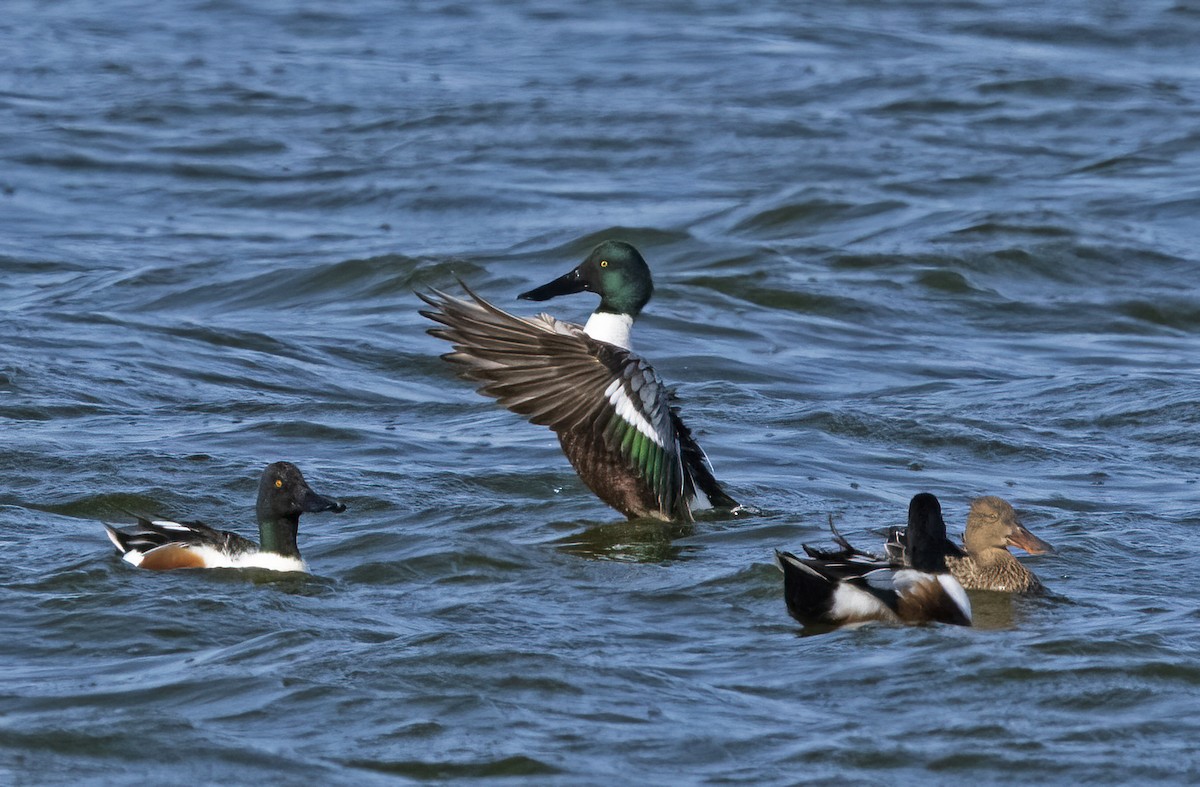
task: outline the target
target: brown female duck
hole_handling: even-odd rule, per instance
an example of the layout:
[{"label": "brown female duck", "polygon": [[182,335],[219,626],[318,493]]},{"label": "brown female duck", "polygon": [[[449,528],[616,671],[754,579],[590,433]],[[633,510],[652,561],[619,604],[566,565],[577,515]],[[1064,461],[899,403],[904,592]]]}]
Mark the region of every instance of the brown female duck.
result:
[{"label": "brown female duck", "polygon": [[[973,501],[968,514],[964,540],[966,555],[961,557],[947,555],[946,562],[949,569],[965,589],[1017,593],[1038,593],[1045,588],[1038,578],[1012,555],[1008,547],[1020,548],[1032,555],[1054,552],[1053,547],[1027,530],[1019,521],[1011,504],[997,496],[984,496]],[[903,528],[892,528],[886,549],[889,557],[895,562],[906,563]]]}]

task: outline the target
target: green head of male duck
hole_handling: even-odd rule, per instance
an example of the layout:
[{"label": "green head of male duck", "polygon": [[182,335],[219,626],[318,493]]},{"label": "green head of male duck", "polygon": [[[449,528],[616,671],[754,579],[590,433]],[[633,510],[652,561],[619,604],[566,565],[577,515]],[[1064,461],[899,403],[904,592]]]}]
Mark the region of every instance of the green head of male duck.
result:
[{"label": "green head of male duck", "polygon": [[542,301],[558,296],[587,291],[600,295],[601,300],[596,312],[626,315],[635,319],[654,293],[649,266],[635,247],[623,241],[607,240],[597,246],[583,263],[570,272],[546,284],[518,295],[520,299]]},{"label": "green head of male duck", "polygon": [[346,510],[345,505],[315,492],[309,486],[297,466],[288,462],[275,462],[265,469],[260,478],[256,511],[260,532],[261,549],[265,552],[271,552],[291,557],[299,557],[296,539],[300,514],[328,511],[339,513]]}]

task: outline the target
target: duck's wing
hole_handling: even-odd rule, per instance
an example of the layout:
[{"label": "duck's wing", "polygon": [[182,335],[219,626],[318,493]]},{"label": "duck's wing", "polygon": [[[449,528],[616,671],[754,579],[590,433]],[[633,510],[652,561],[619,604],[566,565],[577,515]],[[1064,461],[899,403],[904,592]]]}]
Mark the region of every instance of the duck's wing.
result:
[{"label": "duck's wing", "polygon": [[907,565],[908,561],[907,550],[907,531],[905,527],[897,526],[893,526],[888,528],[888,538],[885,544],[885,551],[889,560],[898,565]]},{"label": "duck's wing", "polygon": [[256,543],[235,533],[215,529],[199,522],[178,522],[161,518],[151,519],[135,515],[138,521],[136,525],[122,528],[117,528],[104,523],[107,535],[117,550],[132,563],[131,555],[140,557],[135,564],[144,565],[143,559],[156,552],[156,562],[171,562],[186,563],[190,560],[180,551],[200,547],[210,547],[226,554],[255,551],[259,548]]},{"label": "duck's wing", "polygon": [[877,562],[872,564],[862,560],[847,561],[800,558],[791,553],[776,550],[776,560],[784,575],[785,600],[790,613],[800,622],[833,624],[858,623],[872,620],[897,621],[899,596],[894,586],[891,566]]},{"label": "duck's wing", "polygon": [[[431,328],[428,333],[453,343],[454,349],[442,357],[460,367],[459,376],[481,384],[477,390],[536,424],[545,425],[557,433],[569,458],[583,479],[606,502],[630,516],[690,517],[686,501],[686,483],[713,484],[691,480],[683,465],[683,456],[701,453],[688,432],[683,440],[669,407],[669,392],[646,361],[628,350],[590,338],[579,328],[543,315],[530,319],[509,314],[484,300],[463,285],[471,300],[459,299],[436,290],[419,296],[433,308],[420,313],[445,327]],[[638,489],[618,488],[631,477]],[[640,496],[647,505],[630,502]]]}]

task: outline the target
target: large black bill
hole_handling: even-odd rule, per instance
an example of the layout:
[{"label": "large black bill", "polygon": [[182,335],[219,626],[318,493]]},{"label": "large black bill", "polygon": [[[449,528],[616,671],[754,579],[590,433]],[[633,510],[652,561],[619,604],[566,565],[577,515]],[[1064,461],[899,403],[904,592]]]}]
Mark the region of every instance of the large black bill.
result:
[{"label": "large black bill", "polygon": [[304,494],[301,505],[303,511],[309,513],[329,511],[340,513],[346,511],[346,505],[339,502],[316,493],[310,489],[307,489]]},{"label": "large black bill", "polygon": [[519,299],[538,301],[544,301],[557,296],[577,293],[585,290],[587,286],[578,267],[570,272],[546,284],[523,293],[518,296]]}]

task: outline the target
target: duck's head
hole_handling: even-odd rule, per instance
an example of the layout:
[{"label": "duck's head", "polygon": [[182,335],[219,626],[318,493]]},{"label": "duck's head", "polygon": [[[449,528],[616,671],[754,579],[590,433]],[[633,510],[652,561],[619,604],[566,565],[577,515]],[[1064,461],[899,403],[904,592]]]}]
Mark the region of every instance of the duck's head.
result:
[{"label": "duck's head", "polygon": [[597,246],[583,262],[570,272],[546,284],[518,295],[520,299],[542,301],[558,296],[586,291],[600,295],[601,302],[595,311],[626,315],[634,319],[650,299],[653,291],[652,280],[648,265],[635,247],[623,241],[607,240]]},{"label": "duck's head", "polygon": [[344,504],[314,492],[309,486],[298,468],[290,462],[275,462],[267,467],[261,475],[256,510],[260,521],[296,518],[301,514],[328,511],[339,513],[347,509]]},{"label": "duck's head", "polygon": [[919,493],[911,499],[908,514],[908,524],[906,529],[907,551],[912,567],[918,571],[931,572],[943,572],[947,570],[945,559],[946,555],[961,556],[965,554],[946,538],[946,528],[938,499],[930,493]]},{"label": "duck's head", "polygon": [[973,500],[968,516],[964,542],[969,553],[978,556],[991,549],[1005,550],[1009,547],[1016,547],[1032,555],[1050,553],[1054,551],[1053,547],[1027,530],[1019,521],[1011,504],[999,497],[987,496]]},{"label": "duck's head", "polygon": [[344,504],[314,492],[309,486],[298,468],[289,462],[274,462],[263,471],[260,480],[256,510],[260,531],[262,550],[287,555],[298,555],[296,537],[300,514],[327,511],[338,513],[347,510]]}]

